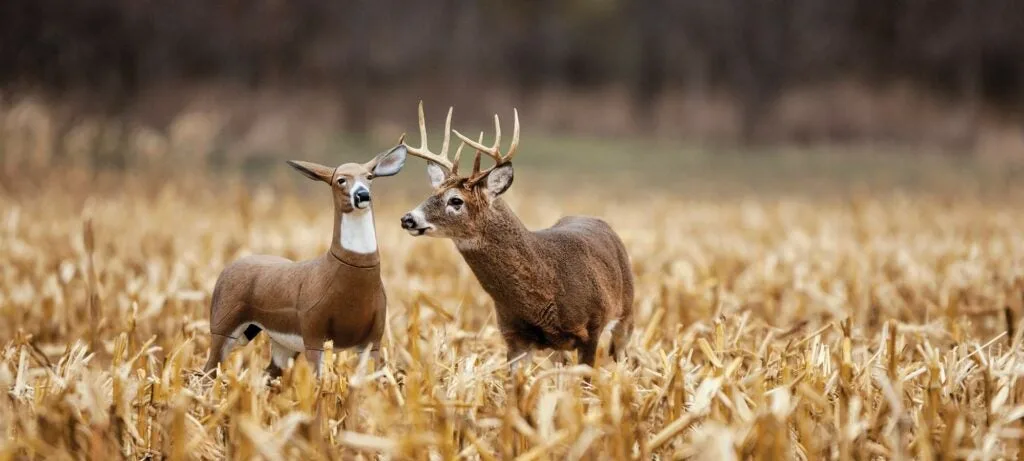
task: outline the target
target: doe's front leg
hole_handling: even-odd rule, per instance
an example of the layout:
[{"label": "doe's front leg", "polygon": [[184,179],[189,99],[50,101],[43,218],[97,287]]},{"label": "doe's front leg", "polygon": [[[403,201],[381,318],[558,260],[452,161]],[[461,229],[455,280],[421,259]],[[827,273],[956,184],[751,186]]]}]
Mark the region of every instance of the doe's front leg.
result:
[{"label": "doe's front leg", "polygon": [[360,362],[362,359],[363,354],[369,351],[369,355],[368,359],[372,361],[373,365],[371,366],[370,371],[374,372],[383,368],[383,364],[380,357],[380,342],[374,342],[360,347],[357,350]]},{"label": "doe's front leg", "polygon": [[321,374],[322,362],[322,357],[323,351],[316,349],[306,349],[305,354],[306,358],[309,363],[314,369],[315,376],[319,378]]}]

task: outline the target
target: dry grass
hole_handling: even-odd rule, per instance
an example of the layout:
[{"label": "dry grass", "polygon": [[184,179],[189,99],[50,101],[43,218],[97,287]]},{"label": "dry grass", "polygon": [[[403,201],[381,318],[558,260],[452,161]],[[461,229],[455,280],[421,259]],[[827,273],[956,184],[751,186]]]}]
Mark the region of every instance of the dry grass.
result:
[{"label": "dry grass", "polygon": [[599,369],[555,364],[544,353],[520,376],[507,377],[504,349],[489,300],[449,242],[411,238],[399,230],[397,217],[413,204],[394,195],[378,201],[376,213],[390,313],[381,372],[349,351],[333,354],[319,383],[301,359],[279,382],[268,383],[262,371],[270,355],[263,335],[231,356],[217,380],[200,374],[207,352],[208,302],[217,275],[228,261],[252,251],[305,259],[326,250],[331,224],[326,192],[303,197],[286,189],[213,187],[201,179],[120,179],[111,191],[68,174],[43,182],[44,188],[0,193],[0,388],[0,459],[132,458],[395,459],[729,459],[1010,458],[1021,451],[1024,392],[1020,316],[1024,265],[1024,209],[1005,204],[972,200],[877,195],[850,201],[760,199],[747,201],[691,200],[654,194],[643,202],[600,191],[553,197],[531,192],[527,182],[517,182],[510,200],[531,227],[548,225],[565,212],[605,216],[622,235],[631,254],[637,283],[636,331],[623,364],[604,358]]}]

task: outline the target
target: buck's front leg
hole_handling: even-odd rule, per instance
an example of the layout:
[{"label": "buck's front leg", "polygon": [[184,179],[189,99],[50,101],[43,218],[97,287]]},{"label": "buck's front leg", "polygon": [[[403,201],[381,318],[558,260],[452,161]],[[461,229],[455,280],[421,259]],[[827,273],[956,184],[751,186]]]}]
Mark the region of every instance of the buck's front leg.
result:
[{"label": "buck's front leg", "polygon": [[529,366],[533,360],[533,351],[529,343],[520,339],[515,336],[507,335],[505,338],[507,346],[507,360],[509,368],[509,376],[514,376],[517,371],[522,367]]}]

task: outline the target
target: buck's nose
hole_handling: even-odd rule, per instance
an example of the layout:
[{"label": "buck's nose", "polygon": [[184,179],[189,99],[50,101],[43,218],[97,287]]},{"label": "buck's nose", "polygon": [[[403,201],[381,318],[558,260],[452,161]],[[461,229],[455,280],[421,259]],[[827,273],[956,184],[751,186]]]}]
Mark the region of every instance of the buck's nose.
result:
[{"label": "buck's nose", "polygon": [[415,219],[413,217],[411,213],[406,213],[401,219],[401,225],[403,229],[412,229],[416,227]]}]

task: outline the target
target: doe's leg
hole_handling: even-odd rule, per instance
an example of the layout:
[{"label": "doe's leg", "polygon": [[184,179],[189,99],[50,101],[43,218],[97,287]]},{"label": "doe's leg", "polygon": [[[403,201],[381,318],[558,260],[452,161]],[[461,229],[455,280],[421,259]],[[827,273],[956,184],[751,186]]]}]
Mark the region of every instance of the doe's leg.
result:
[{"label": "doe's leg", "polygon": [[316,349],[306,349],[305,354],[306,358],[309,363],[314,369],[315,374],[318,378],[321,372],[322,358],[323,351]]},{"label": "doe's leg", "polygon": [[275,341],[271,341],[271,360],[266,370],[271,379],[279,377],[283,374],[283,370],[287,367],[289,359],[295,358],[298,354],[298,353],[287,348]]},{"label": "doe's leg", "polygon": [[373,365],[370,370],[374,372],[383,368],[380,357],[380,342],[373,342],[359,348],[358,351],[360,358],[365,351],[369,348],[369,360],[371,360]]},{"label": "doe's leg", "polygon": [[226,354],[234,344],[234,338],[216,333],[211,333],[211,343],[208,361],[207,362],[204,368],[204,372],[209,372],[217,368]]}]

